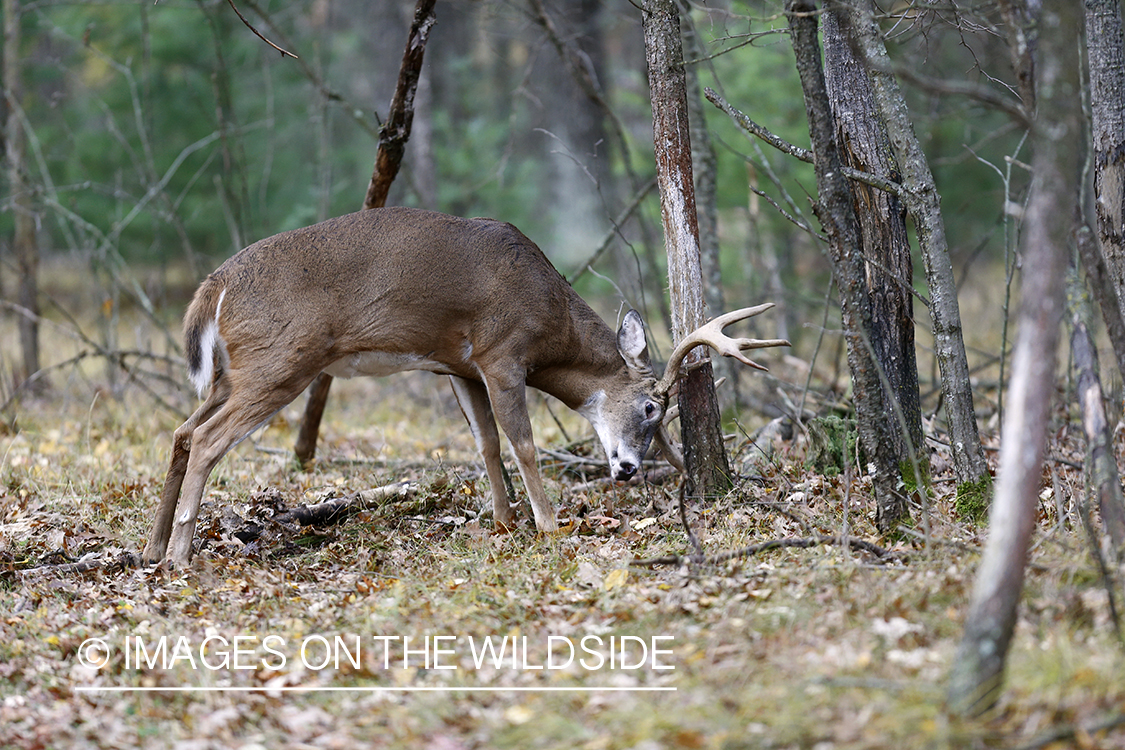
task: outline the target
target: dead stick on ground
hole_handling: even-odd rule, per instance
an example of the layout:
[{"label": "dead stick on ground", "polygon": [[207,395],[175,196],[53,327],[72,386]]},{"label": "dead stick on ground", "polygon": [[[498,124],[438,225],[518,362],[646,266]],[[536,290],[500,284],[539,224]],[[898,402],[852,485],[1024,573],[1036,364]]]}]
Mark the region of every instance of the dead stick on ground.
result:
[{"label": "dead stick on ground", "polygon": [[416,483],[404,481],[357,492],[346,497],[329,500],[311,505],[299,505],[274,517],[273,520],[283,523],[297,523],[303,526],[314,525],[327,525],[335,523],[347,516],[368,509],[373,505],[380,505],[391,500],[403,500],[412,497],[418,489]]},{"label": "dead stick on ground", "polygon": [[653,567],[657,565],[673,565],[677,566],[688,563],[716,564],[739,558],[750,557],[769,550],[783,548],[809,548],[822,545],[848,545],[850,548],[871,553],[881,560],[900,559],[898,554],[867,541],[852,537],[822,536],[809,538],[786,538],[773,540],[718,554],[714,556],[697,559],[697,555],[671,555],[644,560],[634,560],[631,564],[638,567]]}]

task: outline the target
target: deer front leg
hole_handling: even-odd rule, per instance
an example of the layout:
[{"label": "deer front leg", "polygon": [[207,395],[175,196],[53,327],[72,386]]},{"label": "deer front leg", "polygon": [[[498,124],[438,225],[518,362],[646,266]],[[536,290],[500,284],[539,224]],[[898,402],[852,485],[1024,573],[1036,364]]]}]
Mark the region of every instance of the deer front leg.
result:
[{"label": "deer front leg", "polygon": [[518,467],[530,500],[537,528],[542,532],[555,532],[558,528],[553,505],[547,498],[537,466],[537,453],[526,403],[525,382],[507,383],[486,377],[488,395],[497,421],[507,437],[513,449]]},{"label": "deer front leg", "polygon": [[508,496],[503,477],[500,439],[490,403],[487,389],[481,383],[450,375],[450,382],[459,405],[471,429],[479,451],[484,461],[493,499],[495,521],[498,527],[514,527],[515,513]]}]

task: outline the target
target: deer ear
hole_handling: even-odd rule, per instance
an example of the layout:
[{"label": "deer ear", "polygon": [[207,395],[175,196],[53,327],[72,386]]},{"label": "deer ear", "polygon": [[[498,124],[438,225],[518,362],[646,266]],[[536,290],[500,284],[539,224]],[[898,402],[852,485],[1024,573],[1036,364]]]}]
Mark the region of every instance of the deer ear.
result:
[{"label": "deer ear", "polygon": [[651,373],[652,368],[647,349],[643,322],[640,316],[636,311],[631,309],[627,313],[617,334],[617,343],[619,352],[629,368],[644,373]]}]

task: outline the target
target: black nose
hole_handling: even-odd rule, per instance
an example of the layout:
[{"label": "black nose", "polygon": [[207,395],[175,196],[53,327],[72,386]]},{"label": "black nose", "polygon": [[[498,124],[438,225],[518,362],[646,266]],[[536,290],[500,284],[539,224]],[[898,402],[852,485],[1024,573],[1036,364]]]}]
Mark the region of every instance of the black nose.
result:
[{"label": "black nose", "polygon": [[623,461],[620,464],[615,478],[620,481],[624,481],[630,479],[637,472],[637,466],[631,462]]}]

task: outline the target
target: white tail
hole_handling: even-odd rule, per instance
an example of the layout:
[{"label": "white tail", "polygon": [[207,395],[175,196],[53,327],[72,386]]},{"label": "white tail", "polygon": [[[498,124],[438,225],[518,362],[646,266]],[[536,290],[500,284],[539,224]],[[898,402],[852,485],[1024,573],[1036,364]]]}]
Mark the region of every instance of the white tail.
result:
[{"label": "white tail", "polygon": [[[497,524],[512,525],[515,513],[504,492],[497,421],[511,443],[539,531],[556,531],[555,512],[541,483],[524,392],[528,384],[559,399],[591,421],[606,453],[612,475],[621,481],[635,475],[654,436],[673,461],[678,461],[661,423],[681,351],[659,384],[652,371],[640,315],[630,310],[616,335],[565,282],[534,243],[509,224],[486,219],[463,219],[415,209],[385,208],[359,212],[259,241],[232,257],[201,284],[184,318],[185,340],[191,381],[201,393],[210,385],[206,400],[174,434],[172,456],[155,521],[141,559],[154,563],[167,555],[176,566],[188,564],[200,502],[211,470],[231,448],[298,396],[322,370],[340,378],[420,369],[448,375],[486,465]],[[698,332],[691,341],[724,348],[727,355],[762,346],[788,345],[783,341],[728,340],[720,327],[765,310],[764,306],[729,313]]]}]

